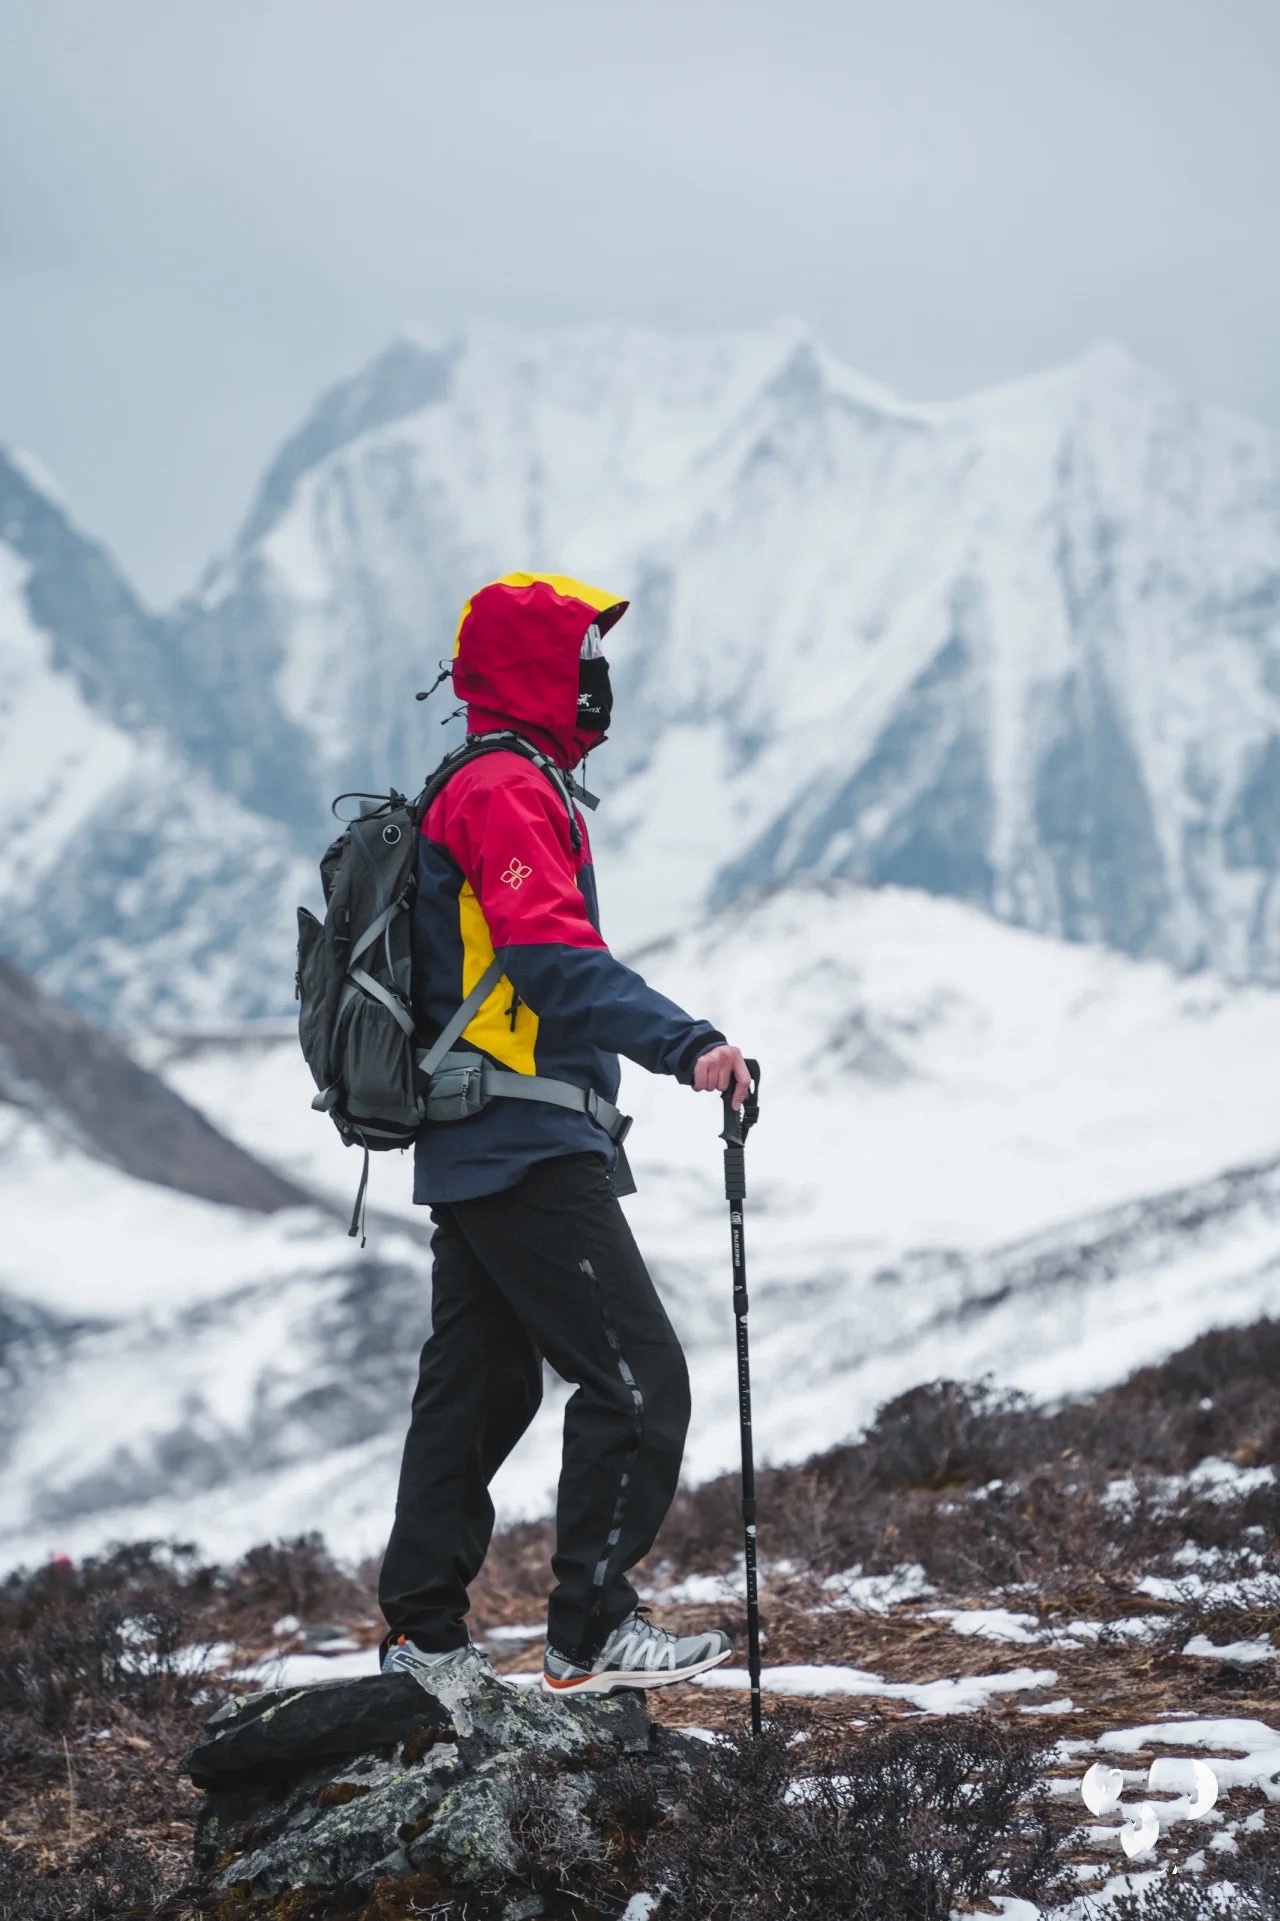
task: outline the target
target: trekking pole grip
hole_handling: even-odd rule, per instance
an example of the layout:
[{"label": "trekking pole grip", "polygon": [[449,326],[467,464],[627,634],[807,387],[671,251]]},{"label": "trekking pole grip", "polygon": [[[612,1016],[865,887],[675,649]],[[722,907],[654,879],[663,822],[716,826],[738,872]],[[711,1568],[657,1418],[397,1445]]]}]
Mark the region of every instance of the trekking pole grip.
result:
[{"label": "trekking pole grip", "polygon": [[733,1105],[734,1088],[726,1089],[722,1095],[724,1123],[720,1138],[725,1142],[725,1197],[732,1202],[745,1200],[745,1141],[747,1134],[759,1116],[759,1088],[760,1070],[758,1061],[748,1059],[746,1063],[751,1082],[750,1091],[739,1109]]}]

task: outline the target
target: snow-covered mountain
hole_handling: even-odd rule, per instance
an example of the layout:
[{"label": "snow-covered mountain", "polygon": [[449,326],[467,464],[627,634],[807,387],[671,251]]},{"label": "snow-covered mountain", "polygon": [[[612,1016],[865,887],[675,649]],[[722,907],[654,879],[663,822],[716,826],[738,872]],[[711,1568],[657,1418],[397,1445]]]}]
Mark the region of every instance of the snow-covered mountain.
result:
[{"label": "snow-covered mountain", "polygon": [[[773,897],[646,956],[650,976],[695,1007],[717,1009],[765,1061],[762,1120],[749,1145],[747,1231],[758,1447],[770,1459],[794,1459],[853,1434],[881,1401],[926,1378],[990,1373],[1046,1397],[1108,1383],[1218,1324],[1245,1322],[1274,1307],[1280,1276],[1280,1138],[1272,1065],[1280,1044],[1280,996],[1006,928],[974,908],[905,891],[830,882]],[[409,1208],[409,1166],[384,1155],[372,1175],[378,1216],[363,1256],[342,1233],[356,1170],[330,1126],[307,1108],[308,1082],[292,1036],[271,1025],[149,1036],[139,1049],[190,1102],[333,1205],[338,1218],[289,1211],[263,1223],[177,1197],[147,1196],[40,1157],[0,1160],[0,1204],[27,1194],[18,1248],[1,1314],[60,1316],[25,1328],[23,1399],[0,1489],[0,1561],[140,1535],[192,1534],[222,1553],[317,1522],[348,1552],[377,1551],[390,1510],[417,1350],[430,1322],[423,1211]],[[727,1224],[720,1165],[718,1103],[634,1072],[624,1087],[640,1190],[626,1207],[690,1353],[696,1407],[687,1467],[696,1478],[733,1465],[737,1441]],[[542,1416],[498,1484],[503,1512],[546,1512],[557,1468],[561,1391],[552,1383]]]},{"label": "snow-covered mountain", "polygon": [[106,554],[82,534],[27,464],[0,451],[0,920],[4,950],[36,973],[44,985],[117,1022],[278,1007],[287,999],[293,899],[311,876],[278,821],[251,813],[188,756],[163,724],[167,713],[194,697],[170,633],[137,602]]},{"label": "snow-covered mountain", "polygon": [[[751,1145],[750,1246],[761,1449],[787,1459],[848,1435],[887,1396],[933,1374],[987,1371],[1046,1395],[1102,1383],[1220,1323],[1271,1309],[1280,1265],[1276,873],[1280,858],[1280,467],[1272,436],[1184,402],[1118,350],[1098,351],[1058,373],[948,407],[907,407],[844,370],[799,327],[682,342],[621,330],[529,340],[480,329],[446,349],[401,343],[322,402],[272,465],[238,544],[179,610],[149,614],[28,462],[0,457],[0,947],[78,1005],[138,1034],[133,1068],[26,987],[0,974],[0,1559],[174,1530],[223,1551],[322,1520],[341,1548],[377,1548],[385,1529],[416,1350],[430,1311],[423,1223],[394,1156],[375,1168],[376,1238],[364,1255],[342,1235],[355,1169],[319,1116],[288,1024],[238,1024],[291,1006],[293,902],[311,892],[337,789],[413,782],[448,738],[412,697],[449,649],[458,606],[478,581],[516,566],[569,568],[634,596],[613,650],[620,723],[590,777],[606,798],[594,825],[607,930],[656,983],[758,1052],[766,1068],[764,1119]],[[629,1074],[640,1192],[628,1208],[691,1351],[698,1411],[688,1465],[699,1476],[732,1463],[736,1424],[715,1104]],[[549,1413],[503,1478],[506,1511],[542,1509],[555,1474],[556,1425]],[[241,1160],[166,1107],[149,1068],[242,1147]]]},{"label": "snow-covered mountain", "polygon": [[947,406],[905,405],[842,366],[797,324],[747,334],[676,339],[620,328],[534,337],[478,327],[446,347],[401,341],[321,401],[271,465],[234,550],[211,567],[198,593],[164,618],[151,617],[24,462],[0,459],[0,830],[13,850],[0,883],[8,949],[63,991],[116,1021],[285,1011],[291,990],[291,907],[332,827],[326,804],[340,788],[413,784],[440,753],[447,691],[426,712],[411,699],[450,650],[458,607],[478,582],[518,565],[576,570],[634,598],[614,646],[619,722],[591,777],[607,796],[598,831],[610,932],[622,944],[652,937],[713,905],[811,877],[852,877],[954,895],[1018,925],[1245,977],[1280,979],[1280,462],[1275,435],[1187,402],[1118,348],[1099,348],[1059,371]]},{"label": "snow-covered mountain", "polygon": [[[221,694],[201,693],[201,726],[221,700],[223,745],[189,744],[245,800],[298,823],[343,786],[416,779],[442,739],[410,699],[449,650],[458,606],[478,581],[520,565],[574,570],[630,593],[635,606],[612,647],[620,697],[614,740],[592,772],[609,797],[600,837],[617,858],[609,906],[622,938],[650,936],[694,907],[810,876],[863,877],[961,897],[1019,925],[1246,976],[1280,976],[1280,459],[1275,435],[1183,399],[1119,348],[1099,348],[1059,371],[947,406],[906,406],[843,367],[799,325],[746,335],[677,340],[620,328],[534,338],[479,328],[446,348],[402,342],[322,402],[272,466],[239,543],[180,617],[174,645],[221,671]],[[263,779],[306,768],[273,798]]]}]

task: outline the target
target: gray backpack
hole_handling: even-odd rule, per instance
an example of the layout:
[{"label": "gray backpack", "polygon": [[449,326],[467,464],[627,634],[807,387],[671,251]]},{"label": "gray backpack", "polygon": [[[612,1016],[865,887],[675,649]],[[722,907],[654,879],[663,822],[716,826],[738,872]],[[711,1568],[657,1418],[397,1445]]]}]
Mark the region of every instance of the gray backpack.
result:
[{"label": "gray backpack", "polygon": [[327,912],[322,922],[304,906],[298,909],[297,991],[300,1047],[319,1090],[311,1106],[329,1114],[345,1144],[362,1146],[364,1158],[349,1234],[363,1236],[370,1152],[410,1146],[424,1122],[456,1122],[479,1112],[494,1098],[533,1099],[589,1113],[619,1146],[630,1122],[591,1091],[545,1077],[512,1074],[453,1044],[501,977],[501,962],[493,960],[438,1036],[420,1036],[412,1004],[412,929],[419,835],[428,808],[453,774],[471,760],[496,751],[516,752],[540,768],[566,803],[574,849],[582,844],[574,800],[593,801],[541,751],[512,732],[476,735],[444,759],[413,802],[394,790],[387,796],[344,794],[336,799],[373,803],[332,842],[319,865]]}]

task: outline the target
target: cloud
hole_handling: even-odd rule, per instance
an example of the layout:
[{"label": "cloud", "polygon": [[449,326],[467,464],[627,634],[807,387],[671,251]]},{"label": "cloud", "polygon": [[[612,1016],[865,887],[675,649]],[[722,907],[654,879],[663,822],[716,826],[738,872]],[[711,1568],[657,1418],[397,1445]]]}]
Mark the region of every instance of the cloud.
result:
[{"label": "cloud", "polygon": [[46,0],[10,13],[0,109],[0,435],[29,439],[156,594],[185,584],[242,511],[257,468],[314,392],[407,324],[445,333],[478,316],[534,327],[613,317],[688,328],[756,323],[781,311],[804,313],[840,352],[915,395],[939,395],[1046,363],[1101,335],[1123,337],[1192,390],[1280,418],[1280,381],[1272,351],[1280,150],[1270,92],[1280,17],[1270,6],[1227,0],[1211,13],[1188,0],[1080,0],[1071,9],[1028,8],[1018,0],[901,0],[892,8],[814,0],[655,0],[606,8],[576,0],[490,0],[458,10],[427,0],[220,0],[216,8],[152,0]]}]

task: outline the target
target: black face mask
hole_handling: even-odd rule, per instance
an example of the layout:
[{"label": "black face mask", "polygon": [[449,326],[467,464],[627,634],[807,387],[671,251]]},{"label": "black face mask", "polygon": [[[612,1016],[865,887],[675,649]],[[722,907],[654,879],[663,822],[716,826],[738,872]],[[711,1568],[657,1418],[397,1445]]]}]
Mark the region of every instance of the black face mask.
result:
[{"label": "black face mask", "polygon": [[577,725],[580,732],[604,734],[607,730],[611,719],[613,701],[608,662],[602,656],[580,661]]}]

